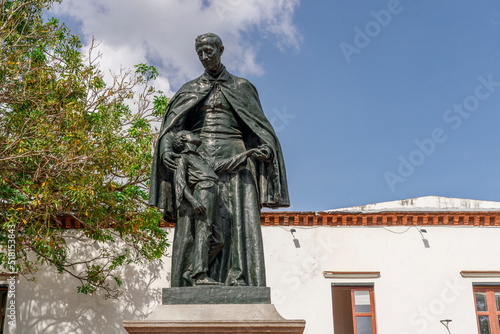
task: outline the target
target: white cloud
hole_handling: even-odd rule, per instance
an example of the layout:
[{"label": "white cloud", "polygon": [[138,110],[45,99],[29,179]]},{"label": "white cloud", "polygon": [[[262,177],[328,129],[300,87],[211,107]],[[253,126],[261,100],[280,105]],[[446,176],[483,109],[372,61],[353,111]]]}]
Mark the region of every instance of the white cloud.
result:
[{"label": "white cloud", "polygon": [[201,74],[202,68],[194,51],[194,41],[197,35],[210,31],[220,35],[225,45],[224,64],[233,71],[243,75],[264,73],[262,67],[257,60],[259,45],[248,39],[249,34],[257,32],[275,43],[281,49],[299,49],[300,36],[293,22],[294,11],[299,4],[298,0],[143,0],[66,0],[52,9],[53,15],[68,15],[80,24],[84,41],[89,42],[92,35],[101,43],[99,50],[103,55],[100,68],[116,71],[122,66],[128,67],[143,62],[147,62],[156,66],[163,77],[160,89],[170,93],[170,85],[177,87],[184,82]]}]

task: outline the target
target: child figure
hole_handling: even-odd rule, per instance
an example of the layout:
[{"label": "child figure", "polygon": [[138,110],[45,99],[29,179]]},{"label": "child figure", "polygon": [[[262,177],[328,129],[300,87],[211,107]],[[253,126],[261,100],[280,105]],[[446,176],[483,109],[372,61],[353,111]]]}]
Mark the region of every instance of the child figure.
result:
[{"label": "child figure", "polygon": [[178,215],[178,221],[180,221],[179,216],[187,214],[180,209],[183,198],[189,203],[194,212],[194,230],[192,254],[187,254],[191,259],[188,267],[184,271],[182,276],[190,285],[219,285],[223,284],[208,276],[209,265],[223,248],[224,243],[222,229],[218,220],[219,192],[218,185],[219,179],[216,173],[224,171],[230,173],[238,169],[256,150],[252,149],[220,162],[215,166],[209,166],[205,160],[195,151],[201,144],[200,137],[190,131],[184,130],[179,132],[174,136],[172,144],[174,150],[180,155],[174,177],[176,204]]}]

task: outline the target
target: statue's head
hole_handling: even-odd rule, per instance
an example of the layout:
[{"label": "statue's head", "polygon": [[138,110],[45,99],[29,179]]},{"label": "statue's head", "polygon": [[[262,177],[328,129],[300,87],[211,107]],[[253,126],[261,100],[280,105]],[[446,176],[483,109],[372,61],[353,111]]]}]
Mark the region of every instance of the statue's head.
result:
[{"label": "statue's head", "polygon": [[212,33],[207,33],[197,37],[195,43],[195,48],[201,63],[207,71],[212,72],[218,72],[221,66],[221,57],[223,53],[224,49],[221,38],[217,35]]},{"label": "statue's head", "polygon": [[172,147],[175,153],[181,153],[185,149],[188,144],[191,144],[195,146],[193,147],[197,147],[201,144],[201,140],[199,136],[187,130],[181,130],[174,135],[172,142]]}]

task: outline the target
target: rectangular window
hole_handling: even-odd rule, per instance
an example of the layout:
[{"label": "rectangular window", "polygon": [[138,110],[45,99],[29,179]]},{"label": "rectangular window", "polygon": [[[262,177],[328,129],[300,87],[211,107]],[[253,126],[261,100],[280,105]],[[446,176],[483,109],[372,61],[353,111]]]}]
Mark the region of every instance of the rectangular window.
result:
[{"label": "rectangular window", "polygon": [[334,334],[376,334],[375,309],[373,286],[340,286],[334,285],[332,289],[333,308]]},{"label": "rectangular window", "polygon": [[3,331],[5,324],[6,303],[7,301],[8,290],[7,286],[1,285],[0,288],[0,334],[1,334],[5,331]]},{"label": "rectangular window", "polygon": [[500,286],[495,287],[491,286],[478,286],[474,288],[474,294],[478,327],[479,334],[500,334]]}]

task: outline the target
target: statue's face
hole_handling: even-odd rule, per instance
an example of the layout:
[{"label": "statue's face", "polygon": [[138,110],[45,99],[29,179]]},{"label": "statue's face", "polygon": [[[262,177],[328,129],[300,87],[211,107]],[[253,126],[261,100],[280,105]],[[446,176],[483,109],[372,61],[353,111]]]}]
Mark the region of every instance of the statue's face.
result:
[{"label": "statue's face", "polygon": [[223,50],[222,46],[219,50],[210,38],[205,38],[200,42],[196,44],[196,51],[198,55],[200,61],[206,70],[213,72],[218,71],[221,65],[221,61],[220,61]]}]

